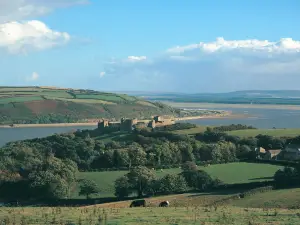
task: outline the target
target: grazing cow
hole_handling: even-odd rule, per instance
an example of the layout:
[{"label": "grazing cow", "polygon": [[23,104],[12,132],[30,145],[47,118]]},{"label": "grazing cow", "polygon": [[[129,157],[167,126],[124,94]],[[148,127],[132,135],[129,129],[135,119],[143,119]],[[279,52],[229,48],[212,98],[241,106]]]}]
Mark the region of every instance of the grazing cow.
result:
[{"label": "grazing cow", "polygon": [[168,207],[169,206],[169,202],[168,201],[164,201],[160,203],[159,206],[160,207]]},{"label": "grazing cow", "polygon": [[134,200],[130,205],[130,207],[146,207],[146,202],[143,198],[142,200]]},{"label": "grazing cow", "polygon": [[243,193],[239,194],[240,199],[241,198],[244,198],[246,196],[244,195],[246,194]]}]

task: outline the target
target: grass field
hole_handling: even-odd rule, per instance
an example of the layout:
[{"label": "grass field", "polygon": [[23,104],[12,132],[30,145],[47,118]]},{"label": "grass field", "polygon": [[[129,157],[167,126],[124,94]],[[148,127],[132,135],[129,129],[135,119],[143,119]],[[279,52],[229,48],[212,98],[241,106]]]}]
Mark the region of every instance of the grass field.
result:
[{"label": "grass field", "polygon": [[216,209],[203,207],[153,208],[123,208],[121,209],[93,207],[69,208],[65,207],[61,208],[45,208],[41,207],[35,208],[1,208],[0,215],[1,224],[16,224],[29,225],[37,224],[41,225],[54,224],[67,225],[71,224],[92,225],[150,225],[154,224],[161,225],[207,225],[224,224],[228,225],[269,224],[284,224],[295,225],[299,224],[299,210],[275,209],[270,209],[266,211],[262,209],[250,209],[234,207],[224,207]]},{"label": "grass field", "polygon": [[[272,179],[273,176],[278,169],[281,168],[280,166],[264,164],[246,163],[232,163],[230,164],[222,164],[212,165],[208,167],[199,167],[199,169],[202,169],[209,173],[213,178],[218,178],[227,184],[243,183],[247,183],[268,180]],[[85,178],[93,180],[97,183],[101,190],[100,197],[114,197],[114,181],[118,178],[126,173],[126,171],[110,171],[108,172],[84,172],[80,173],[80,178]],[[166,169],[162,171],[156,171],[158,177],[161,177],[167,174],[178,174],[182,171],[178,168],[172,169]],[[73,197],[78,197],[77,195]]]},{"label": "grass field", "polygon": [[292,189],[274,190],[270,192],[261,193],[241,199],[233,201],[231,205],[240,207],[261,208],[296,208],[300,209],[300,188],[296,188]]}]

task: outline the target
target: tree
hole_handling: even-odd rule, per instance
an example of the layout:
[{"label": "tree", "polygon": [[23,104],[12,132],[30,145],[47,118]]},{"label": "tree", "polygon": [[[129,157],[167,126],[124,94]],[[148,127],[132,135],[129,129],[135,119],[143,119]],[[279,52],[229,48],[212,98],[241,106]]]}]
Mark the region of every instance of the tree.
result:
[{"label": "tree", "polygon": [[300,183],[299,173],[298,173],[297,169],[288,167],[285,167],[282,171],[281,169],[277,171],[276,172],[274,175],[274,180],[277,187],[287,187],[295,185]]},{"label": "tree", "polygon": [[84,179],[80,180],[80,188],[79,195],[82,196],[86,196],[87,200],[88,199],[91,197],[89,196],[93,194],[97,194],[101,191],[100,190],[97,184],[92,180],[91,180]]},{"label": "tree", "polygon": [[123,176],[117,179],[116,180],[114,185],[115,189],[115,194],[118,198],[122,198],[121,199],[130,195],[131,193],[131,187],[129,183],[128,178],[127,176]]},{"label": "tree", "polygon": [[181,174],[184,178],[189,187],[194,188],[200,190],[206,190],[212,187],[214,183],[213,184],[213,180],[209,174],[204,171],[200,170],[184,170]]},{"label": "tree", "polygon": [[70,160],[61,160],[53,156],[49,156],[42,165],[31,171],[28,176],[28,180],[33,194],[34,193],[36,198],[43,197],[56,199],[69,197],[72,189],[76,183],[76,179],[78,171],[76,163]]},{"label": "tree", "polygon": [[176,193],[183,192],[187,190],[188,186],[185,180],[182,176],[178,175],[168,174],[159,180],[159,193],[166,194]]},{"label": "tree", "polygon": [[142,166],[137,166],[139,167],[132,168],[129,173],[125,175],[128,179],[128,182],[132,191],[133,192],[137,192],[138,196],[141,197],[143,196],[144,192],[149,185],[150,185],[151,181],[155,179],[155,175],[152,171],[147,168]]},{"label": "tree", "polygon": [[130,167],[133,166],[140,166],[145,165],[146,161],[147,161],[146,157],[147,155],[146,153],[141,146],[136,143],[129,146],[129,148],[128,153],[130,161]]},{"label": "tree", "polygon": [[197,170],[197,166],[194,162],[189,161],[185,162],[182,166],[182,170],[185,171],[195,171]]}]

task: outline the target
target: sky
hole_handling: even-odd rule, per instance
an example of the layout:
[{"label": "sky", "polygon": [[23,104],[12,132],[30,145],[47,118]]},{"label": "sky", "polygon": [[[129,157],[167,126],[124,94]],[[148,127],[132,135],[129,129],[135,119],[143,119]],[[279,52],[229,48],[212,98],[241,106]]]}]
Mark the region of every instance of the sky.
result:
[{"label": "sky", "polygon": [[269,89],[300,90],[300,0],[232,0],[228,1],[222,0],[174,0],[170,1],[154,0],[149,1],[129,0],[0,0],[0,86],[52,86],[112,91],[180,92],[192,93],[215,92],[227,92],[241,90],[256,90]]}]

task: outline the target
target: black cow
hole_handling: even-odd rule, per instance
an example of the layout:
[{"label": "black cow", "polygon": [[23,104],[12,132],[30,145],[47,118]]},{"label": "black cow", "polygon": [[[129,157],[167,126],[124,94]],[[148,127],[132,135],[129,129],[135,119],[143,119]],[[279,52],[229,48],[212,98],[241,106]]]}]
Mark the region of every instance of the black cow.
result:
[{"label": "black cow", "polygon": [[160,207],[168,207],[169,206],[169,202],[168,201],[164,201],[160,203],[159,206]]},{"label": "black cow", "polygon": [[130,207],[146,207],[146,202],[143,198],[142,200],[137,200],[133,201],[130,205]]}]

